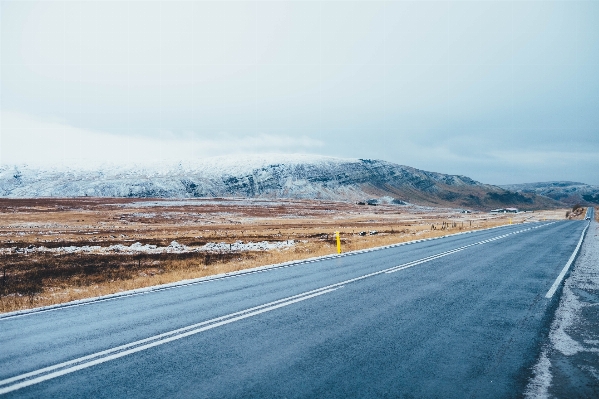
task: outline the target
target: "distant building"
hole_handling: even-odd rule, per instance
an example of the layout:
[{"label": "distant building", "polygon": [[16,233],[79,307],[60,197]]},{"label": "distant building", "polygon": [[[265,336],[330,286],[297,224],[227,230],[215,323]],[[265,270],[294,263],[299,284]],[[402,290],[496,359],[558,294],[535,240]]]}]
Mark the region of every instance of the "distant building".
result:
[{"label": "distant building", "polygon": [[519,212],[518,208],[498,208],[500,209],[495,209],[490,211],[490,213],[517,213]]}]

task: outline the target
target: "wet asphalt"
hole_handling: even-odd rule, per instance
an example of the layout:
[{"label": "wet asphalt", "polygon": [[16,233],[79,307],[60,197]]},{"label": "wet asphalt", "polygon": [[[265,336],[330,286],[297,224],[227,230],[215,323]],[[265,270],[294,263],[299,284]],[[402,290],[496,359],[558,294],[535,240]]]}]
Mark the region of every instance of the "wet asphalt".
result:
[{"label": "wet asphalt", "polygon": [[[23,387],[6,393],[3,397],[26,398],[128,398],[169,397],[210,398],[502,398],[521,397],[547,335],[562,289],[549,299],[545,295],[574,250],[586,223],[579,220],[514,225],[329,259],[206,280],[192,284],[47,311],[0,318],[0,393],[22,382]],[[227,317],[196,328],[193,333],[165,342],[153,337],[158,344],[128,354],[121,348],[119,356],[97,355],[103,361],[90,365],[87,360],[13,381],[6,380],[30,372],[223,316]],[[41,376],[50,376],[39,383],[27,383]],[[51,374],[57,370],[66,370],[63,375]]]}]

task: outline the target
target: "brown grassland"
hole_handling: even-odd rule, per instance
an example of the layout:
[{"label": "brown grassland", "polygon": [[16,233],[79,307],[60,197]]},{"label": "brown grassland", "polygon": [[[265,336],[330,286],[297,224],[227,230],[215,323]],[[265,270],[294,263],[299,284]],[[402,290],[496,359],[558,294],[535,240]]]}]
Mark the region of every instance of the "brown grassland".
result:
[{"label": "brown grassland", "polygon": [[[340,232],[343,252],[513,223],[565,218],[566,210],[539,211],[515,214],[461,213],[455,210],[391,205],[368,206],[341,202],[308,200],[218,199],[178,200],[93,198],[47,198],[43,199],[0,199],[0,313],[59,303],[260,266],[336,253],[335,230]],[[294,240],[296,244],[289,248],[264,251],[191,251],[180,253],[149,253],[37,252],[38,247],[52,248],[92,246],[130,245],[136,242],[166,247],[174,240],[193,249],[208,243],[258,242],[262,241],[279,242]]]}]

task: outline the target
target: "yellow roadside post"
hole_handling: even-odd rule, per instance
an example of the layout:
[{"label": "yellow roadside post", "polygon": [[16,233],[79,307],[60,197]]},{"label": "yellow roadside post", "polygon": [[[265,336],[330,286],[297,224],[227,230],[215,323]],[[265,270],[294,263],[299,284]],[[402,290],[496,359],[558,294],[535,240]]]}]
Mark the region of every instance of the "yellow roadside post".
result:
[{"label": "yellow roadside post", "polygon": [[337,248],[337,253],[340,254],[341,252],[340,234],[338,230],[336,233],[335,231],[336,236]]},{"label": "yellow roadside post", "polygon": [[509,219],[509,223],[511,226],[512,222],[512,218]]}]

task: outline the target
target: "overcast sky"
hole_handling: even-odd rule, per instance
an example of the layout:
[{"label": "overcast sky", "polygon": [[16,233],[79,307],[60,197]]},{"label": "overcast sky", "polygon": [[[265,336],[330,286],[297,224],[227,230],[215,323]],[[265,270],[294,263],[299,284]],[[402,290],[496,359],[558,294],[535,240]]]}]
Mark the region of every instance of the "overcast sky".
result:
[{"label": "overcast sky", "polygon": [[0,2],[0,113],[0,164],[73,164],[105,162],[131,163],[186,160],[237,153],[303,153],[385,160],[443,173],[462,174],[492,184],[556,180],[576,180],[599,185],[599,1],[421,1],[417,2],[337,1],[212,2],[104,1],[30,2],[4,1]]}]

